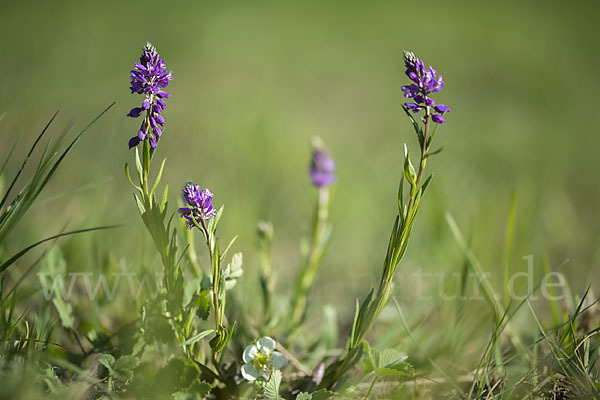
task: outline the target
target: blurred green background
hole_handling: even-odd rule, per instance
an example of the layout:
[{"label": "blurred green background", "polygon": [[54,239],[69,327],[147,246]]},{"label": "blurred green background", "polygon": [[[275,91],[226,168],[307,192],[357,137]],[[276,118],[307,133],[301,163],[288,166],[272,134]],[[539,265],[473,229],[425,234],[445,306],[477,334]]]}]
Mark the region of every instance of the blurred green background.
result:
[{"label": "blurred green background", "polygon": [[[453,108],[438,134],[439,142],[448,141],[445,151],[428,165],[437,174],[423,205],[401,273],[421,267],[430,271],[459,271],[462,259],[443,216],[449,210],[465,233],[472,235],[473,248],[494,282],[500,283],[505,228],[511,191],[517,195],[517,221],[512,270],[525,270],[524,255],[534,254],[537,269],[546,253],[553,265],[571,259],[565,270],[574,288],[579,291],[596,278],[600,266],[598,156],[600,115],[595,108],[600,89],[598,39],[599,2],[593,1],[350,2],[346,1],[264,2],[65,1],[55,2],[2,2],[0,17],[0,113],[5,113],[0,132],[3,156],[20,133],[17,152],[22,155],[55,110],[61,109],[52,133],[57,134],[71,122],[79,129],[115,99],[118,103],[80,142],[38,204],[13,236],[11,252],[62,229],[117,223],[125,226],[112,231],[62,240],[72,270],[124,260],[135,269],[141,264],[160,266],[137,212],[122,167],[133,159],[126,145],[139,123],[124,116],[141,98],[129,93],[129,72],[147,39],[155,45],[175,78],[168,88],[172,95],[165,112],[166,128],[157,157],[168,157],[164,181],[169,183],[173,210],[181,187],[190,179],[213,190],[216,204],[227,205],[220,236],[241,235],[235,247],[245,253],[246,286],[256,285],[255,225],[261,219],[275,224],[275,267],[279,275],[278,291],[284,293],[292,287],[299,251],[298,239],[307,232],[316,194],[308,180],[311,135],[321,135],[339,166],[332,209],[335,237],[314,296],[339,307],[342,314],[351,313],[355,298],[377,282],[396,208],[396,195],[403,157],[403,141],[414,147],[414,132],[402,111],[403,49],[411,50],[442,74],[447,85],[437,99]],[[16,171],[16,157],[8,169]]]}]

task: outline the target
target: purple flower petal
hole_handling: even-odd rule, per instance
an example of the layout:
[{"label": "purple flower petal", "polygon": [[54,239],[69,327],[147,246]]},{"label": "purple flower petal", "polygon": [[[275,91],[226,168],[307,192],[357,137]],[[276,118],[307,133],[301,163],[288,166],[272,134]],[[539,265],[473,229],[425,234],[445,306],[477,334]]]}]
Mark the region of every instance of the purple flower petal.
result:
[{"label": "purple flower petal", "polygon": [[336,169],[336,165],[335,163],[327,151],[322,149],[316,149],[313,153],[310,169],[311,182],[314,186],[321,187],[330,185],[337,181],[334,173]]},{"label": "purple flower petal", "polygon": [[440,114],[436,114],[432,115],[432,121],[439,124],[443,124],[445,122],[444,117]]},{"label": "purple flower petal", "polygon": [[139,137],[135,136],[130,139],[128,144],[129,148],[130,149],[136,146],[140,143],[140,141]]},{"label": "purple flower petal", "polygon": [[136,118],[140,116],[143,111],[143,109],[139,107],[134,107],[136,108],[131,109],[129,113],[126,115],[129,117]]},{"label": "purple flower petal", "polygon": [[405,107],[412,111],[416,114],[420,112],[422,109],[423,108],[415,103],[404,103]]},{"label": "purple flower petal", "polygon": [[443,104],[437,104],[435,107],[436,111],[440,113],[450,112],[450,108]]}]

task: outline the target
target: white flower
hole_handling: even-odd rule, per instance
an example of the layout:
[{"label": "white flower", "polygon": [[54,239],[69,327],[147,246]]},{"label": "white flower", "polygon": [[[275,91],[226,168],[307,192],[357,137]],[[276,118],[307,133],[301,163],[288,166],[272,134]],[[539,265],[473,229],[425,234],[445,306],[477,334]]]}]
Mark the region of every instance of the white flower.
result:
[{"label": "white flower", "polygon": [[267,381],[271,373],[275,369],[281,369],[286,365],[287,361],[284,355],[278,351],[274,351],[276,347],[276,341],[269,337],[262,337],[255,343],[246,347],[243,353],[243,360],[244,364],[241,369],[242,376],[249,381],[253,381],[259,377],[263,377]]}]

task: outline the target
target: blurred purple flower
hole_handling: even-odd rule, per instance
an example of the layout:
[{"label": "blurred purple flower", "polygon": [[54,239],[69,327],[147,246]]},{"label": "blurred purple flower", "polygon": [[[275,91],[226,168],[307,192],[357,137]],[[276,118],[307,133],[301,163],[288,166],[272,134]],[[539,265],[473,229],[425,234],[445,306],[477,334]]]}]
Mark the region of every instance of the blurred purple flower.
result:
[{"label": "blurred purple flower", "polygon": [[336,168],[336,164],[326,150],[317,148],[313,151],[312,160],[310,168],[310,173],[312,184],[318,187],[324,187],[335,183],[336,177],[334,174]]},{"label": "blurred purple flower", "polygon": [[405,73],[413,83],[402,88],[405,97],[414,99],[415,103],[405,103],[404,106],[416,114],[424,108],[434,107],[434,110],[439,114],[433,114],[431,118],[433,122],[440,123],[444,123],[443,113],[451,111],[446,105],[435,105],[435,101],[429,97],[430,94],[439,92],[442,90],[444,83],[441,75],[438,75],[437,71],[430,66],[426,69],[424,62],[416,57],[412,52],[405,52],[404,51],[404,58],[406,70]]},{"label": "blurred purple flower", "polygon": [[166,105],[163,99],[169,98],[170,94],[161,90],[167,86],[172,79],[172,72],[167,70],[164,62],[159,56],[154,46],[148,42],[144,48],[139,63],[134,63],[134,69],[130,72],[131,80],[130,92],[141,94],[145,96],[141,107],[135,107],[126,115],[133,118],[139,117],[145,110],[146,113],[137,136],[132,137],[129,141],[129,148],[135,147],[147,138],[152,148],[156,148],[157,140],[162,134],[162,129],[157,125],[164,126],[164,118],[160,114],[164,109]]},{"label": "blurred purple flower", "polygon": [[188,207],[179,208],[178,213],[187,220],[187,228],[192,229],[195,225],[201,221],[206,221],[217,214],[217,210],[213,207],[212,202],[213,194],[206,188],[201,190],[199,185],[188,182],[183,191],[183,198]]}]

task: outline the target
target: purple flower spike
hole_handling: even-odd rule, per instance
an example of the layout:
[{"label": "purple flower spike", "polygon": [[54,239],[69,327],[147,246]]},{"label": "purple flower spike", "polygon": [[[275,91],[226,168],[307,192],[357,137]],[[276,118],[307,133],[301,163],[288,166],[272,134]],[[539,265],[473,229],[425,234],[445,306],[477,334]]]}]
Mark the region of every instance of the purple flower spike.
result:
[{"label": "purple flower spike", "polygon": [[172,72],[167,70],[164,62],[160,57],[155,47],[148,42],[144,48],[139,63],[134,63],[134,69],[130,72],[131,82],[130,88],[132,93],[137,93],[145,96],[141,107],[136,107],[129,112],[128,116],[138,118],[145,110],[145,117],[138,132],[137,141],[132,138],[129,143],[130,148],[135,146],[147,139],[152,148],[156,148],[157,144],[157,139],[161,136],[162,130],[157,125],[164,126],[164,119],[161,114],[166,105],[164,99],[170,98],[170,94],[161,89],[167,87],[172,78]]},{"label": "purple flower spike", "polygon": [[[415,114],[425,108],[428,116],[431,116],[432,121],[436,123],[444,123],[443,113],[450,111],[448,107],[442,104],[435,105],[435,101],[429,96],[433,93],[438,93],[442,90],[444,83],[441,75],[434,69],[430,66],[426,69],[424,62],[416,57],[412,52],[405,52],[404,51],[404,58],[406,70],[405,73],[413,83],[408,86],[403,86],[402,90],[406,98],[410,98],[414,99],[415,103],[407,103],[404,105]],[[430,111],[432,106],[439,114],[432,115]]]},{"label": "purple flower spike", "polygon": [[201,190],[199,185],[188,182],[184,188],[183,193],[183,199],[188,207],[183,207],[178,210],[181,216],[186,219],[187,228],[191,229],[203,221],[207,221],[217,214],[217,210],[213,207],[212,202],[213,194],[206,188]]},{"label": "purple flower spike", "polygon": [[328,186],[336,182],[336,177],[334,173],[336,168],[336,164],[326,150],[316,148],[313,153],[310,169],[311,182],[315,187],[323,187]]}]

